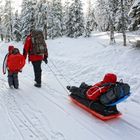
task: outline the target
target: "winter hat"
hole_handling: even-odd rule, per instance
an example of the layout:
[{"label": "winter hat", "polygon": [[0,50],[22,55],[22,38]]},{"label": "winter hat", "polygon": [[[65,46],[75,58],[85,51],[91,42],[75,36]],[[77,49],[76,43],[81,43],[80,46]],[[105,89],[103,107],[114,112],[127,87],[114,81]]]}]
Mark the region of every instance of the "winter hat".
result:
[{"label": "winter hat", "polygon": [[107,73],[107,75],[106,73],[103,79],[103,82],[106,83],[113,83],[117,82],[117,76],[115,74],[111,73]]},{"label": "winter hat", "polygon": [[10,45],[8,49],[9,52],[13,50],[14,48],[14,46]]}]

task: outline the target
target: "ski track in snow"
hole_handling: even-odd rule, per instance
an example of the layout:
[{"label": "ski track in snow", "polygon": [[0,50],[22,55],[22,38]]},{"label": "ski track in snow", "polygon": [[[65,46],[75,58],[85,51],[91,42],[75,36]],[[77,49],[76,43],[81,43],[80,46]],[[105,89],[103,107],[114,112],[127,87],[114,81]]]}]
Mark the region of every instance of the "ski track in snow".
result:
[{"label": "ski track in snow", "polygon": [[[136,132],[137,130],[140,135],[140,127],[138,126],[136,126],[132,124],[126,120],[122,118],[120,118],[121,123],[120,121],[121,125],[123,123],[125,123],[123,124],[130,128],[134,130],[134,132],[135,134],[135,130]],[[115,130],[114,132],[111,125],[108,125],[111,127],[109,128],[114,134],[115,132]],[[134,134],[134,135],[134,136],[138,136],[137,135]],[[88,130],[90,130],[89,127]],[[118,134],[120,133],[115,133]],[[132,116],[131,118],[133,118]],[[84,120],[84,122],[85,122],[85,121]],[[124,122],[122,122],[122,121],[123,121]],[[87,124],[88,124],[88,123],[87,122]],[[84,125],[84,124],[83,123],[83,125]],[[131,130],[131,132],[132,132],[132,131]],[[138,138],[139,138],[140,137],[138,137]],[[132,135],[133,135],[133,134],[132,134]]]},{"label": "ski track in snow", "polygon": [[[47,96],[44,96],[42,93],[41,96],[42,96],[46,99],[49,100],[62,110],[67,114],[68,114],[79,123],[85,128],[92,133],[93,133],[98,136],[101,140],[105,139],[104,138],[100,136],[100,132],[98,135],[96,132],[95,133],[92,127],[86,124],[90,124],[90,122],[85,121],[84,117],[82,118],[79,119],[81,120],[76,119],[76,117],[72,117],[74,116],[69,111],[65,111],[67,110],[63,107],[63,104],[59,105],[61,104],[59,103],[60,104],[56,103],[56,100],[53,101],[52,99],[53,99],[57,96],[55,95],[63,97],[66,101],[66,98],[68,101],[67,94],[66,95],[65,99],[64,96],[62,92],[58,91],[57,90],[57,89],[50,88],[46,83],[47,87],[48,89],[49,87],[49,91],[53,91],[53,94],[50,94],[49,92],[49,95],[51,95],[49,98],[48,96],[47,98],[48,94],[48,93],[47,92]],[[138,138],[139,140],[139,137],[137,137],[137,133],[134,132],[137,131],[138,131],[139,135],[140,134],[139,130],[140,131],[139,127],[136,126],[121,118],[119,120],[121,121],[117,123],[123,124],[122,125],[122,127],[126,126],[125,127],[130,129],[130,130],[132,133],[133,131],[132,136]],[[111,126],[109,122],[109,124],[105,123],[105,126],[109,128],[108,129],[112,132],[113,136],[114,134],[119,135],[120,131],[118,133],[117,130],[114,130],[111,123]],[[59,77],[59,79],[61,78],[58,76],[62,76],[59,74],[54,75]],[[32,78],[28,76],[28,79]],[[124,139],[120,137],[119,137],[119,139]],[[56,71],[53,72],[57,73]],[[53,96],[52,98],[51,96],[52,96]],[[45,86],[45,83],[44,84]]]},{"label": "ski track in snow", "polygon": [[11,95],[15,93],[13,93],[10,91],[11,93],[4,92],[6,93],[4,93],[5,103],[6,108],[7,106],[7,111],[9,116],[14,124],[15,124],[18,129],[20,133],[24,140],[25,139],[37,139],[35,138],[40,139],[42,137],[44,137],[44,138],[41,139],[43,140],[47,140],[43,135],[38,132],[40,132],[33,123],[25,114],[19,107],[16,102],[15,99],[14,95]]},{"label": "ski track in snow", "polygon": [[[5,105],[7,108],[7,110],[9,117],[14,125],[15,125],[22,137],[22,139],[35,140],[50,140],[48,139],[55,140],[64,140],[63,136],[64,135],[59,132],[55,132],[55,131],[50,129],[50,130],[47,135],[50,135],[51,138],[47,138],[46,133],[45,135],[43,131],[42,133],[41,129],[43,129],[41,125],[40,124],[41,120],[35,114],[36,110],[35,109],[31,115],[31,111],[29,114],[30,114],[29,118],[24,112],[25,111],[21,109],[18,105],[15,98],[17,98],[16,94],[19,96],[18,91],[17,89],[16,93],[11,89],[8,90],[10,90],[10,94],[9,92],[5,92],[2,88],[4,94],[5,104]],[[26,104],[24,105],[24,109],[27,108],[31,110],[33,110],[34,109],[30,108],[29,104]],[[39,112],[37,112],[38,116],[42,116],[43,114]],[[5,84],[4,90],[6,88],[7,88]],[[46,131],[45,131],[45,133],[48,132]],[[24,133],[25,130],[25,135]],[[48,134],[50,133],[51,133],[52,134]],[[26,101],[24,102],[26,103]]]},{"label": "ski track in snow", "polygon": [[[11,139],[7,137],[3,140],[76,140],[73,138],[76,136],[82,140],[84,140],[87,133],[87,140],[95,139],[96,140],[105,140],[109,139],[118,140],[139,140],[140,132],[140,122],[139,118],[140,110],[138,114],[133,113],[133,107],[135,107],[135,110],[139,110],[140,106],[140,102],[132,98],[124,103],[122,103],[122,108],[120,108],[123,114],[120,118],[106,122],[101,121],[82,109],[77,106],[71,102],[68,96],[68,93],[65,87],[68,85],[79,85],[87,75],[91,77],[93,73],[85,74],[90,71],[94,71],[95,68],[101,74],[102,68],[96,68],[96,65],[92,67],[88,64],[86,64],[90,66],[84,67],[77,63],[78,62],[73,63],[70,61],[66,63],[69,60],[63,60],[64,52],[59,52],[57,56],[57,50],[52,52],[56,59],[50,59],[49,66],[42,64],[43,74],[43,84],[41,89],[33,88],[33,75],[25,72],[23,72],[21,78],[19,75],[20,86],[19,90],[11,89],[7,86],[7,78],[0,78],[0,111],[3,107],[3,109],[9,122]],[[104,49],[109,46],[99,42],[101,41],[96,36],[92,41],[99,45]],[[130,109],[124,106],[129,103],[133,104],[132,105],[131,111],[127,111]],[[28,67],[30,72],[32,70],[32,66],[31,63]],[[137,77],[134,83],[130,82],[134,85],[139,81]],[[113,53],[118,53],[120,50],[116,48]],[[63,68],[64,65],[68,71],[66,72]],[[17,135],[17,138],[14,139],[13,135]],[[63,120],[67,120],[64,122],[68,124],[63,124]],[[0,59],[3,60],[3,56],[0,56]],[[77,61],[80,61],[80,59],[77,56]],[[98,73],[95,78],[99,77]],[[108,56],[103,51],[104,55]],[[61,67],[57,68],[58,64]],[[94,56],[97,58],[101,56]],[[104,67],[108,67],[105,64]],[[89,80],[85,82],[91,82]],[[135,85],[134,88],[138,88]],[[2,66],[2,61],[0,63]],[[66,76],[67,80],[66,78],[62,76]],[[77,130],[79,132],[74,132]],[[74,134],[73,132],[78,133]],[[61,44],[61,40],[59,43]],[[54,116],[58,114],[58,116]],[[76,129],[75,131],[72,129]]]},{"label": "ski track in snow", "polygon": [[[46,97],[42,92],[38,93],[47,100],[48,100],[56,106],[61,110],[67,115],[71,117],[73,117],[71,118],[75,120],[75,122],[78,122],[85,130],[85,128],[92,133],[96,134],[97,138],[98,136],[100,140],[104,140],[103,139],[100,135],[97,134],[91,129],[87,126],[86,127],[85,123],[81,123],[83,122],[83,119],[81,118],[82,121],[80,121],[72,116],[72,115],[69,111],[65,111],[67,110],[62,106],[64,105],[60,103],[56,103],[56,99],[55,101],[54,98],[55,97],[58,92],[59,94],[59,90],[57,93],[57,90],[49,88],[49,91],[53,91],[53,94],[51,94],[49,93],[48,95],[48,92]],[[65,97],[64,99],[68,101],[68,98]],[[60,94],[58,95],[62,97],[63,92],[62,94],[61,92],[61,96]],[[48,96],[51,95],[50,97]],[[53,97],[51,97],[52,95]]]}]

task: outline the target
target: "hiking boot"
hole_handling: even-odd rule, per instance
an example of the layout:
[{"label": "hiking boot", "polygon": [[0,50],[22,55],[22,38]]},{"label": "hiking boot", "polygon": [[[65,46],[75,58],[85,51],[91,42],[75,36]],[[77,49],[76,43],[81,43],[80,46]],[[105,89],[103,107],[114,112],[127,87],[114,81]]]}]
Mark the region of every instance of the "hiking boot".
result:
[{"label": "hiking boot", "polygon": [[41,84],[35,83],[34,86],[36,87],[41,88]]},{"label": "hiking boot", "polygon": [[71,87],[69,86],[66,87],[69,91]]},{"label": "hiking boot", "polygon": [[15,89],[18,89],[20,87],[17,85],[13,85]]},{"label": "hiking boot", "polygon": [[15,87],[12,85],[8,86],[12,89]]},{"label": "hiking boot", "polygon": [[67,86],[66,88],[71,92],[75,92],[78,88],[74,86]]},{"label": "hiking boot", "polygon": [[13,88],[17,89],[20,87],[16,86]]}]

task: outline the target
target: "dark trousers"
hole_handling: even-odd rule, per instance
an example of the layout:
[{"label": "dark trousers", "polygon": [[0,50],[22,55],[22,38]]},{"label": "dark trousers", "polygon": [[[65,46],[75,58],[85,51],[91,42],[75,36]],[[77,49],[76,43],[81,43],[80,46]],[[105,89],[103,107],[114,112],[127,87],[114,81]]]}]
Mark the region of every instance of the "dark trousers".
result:
[{"label": "dark trousers", "polygon": [[37,84],[41,84],[41,76],[42,72],[41,67],[42,60],[38,61],[36,61],[32,62],[34,72],[35,80]]},{"label": "dark trousers", "polygon": [[12,73],[8,71],[8,83],[10,87],[13,86],[15,87],[13,88],[18,88],[19,86],[18,76],[18,72]]}]

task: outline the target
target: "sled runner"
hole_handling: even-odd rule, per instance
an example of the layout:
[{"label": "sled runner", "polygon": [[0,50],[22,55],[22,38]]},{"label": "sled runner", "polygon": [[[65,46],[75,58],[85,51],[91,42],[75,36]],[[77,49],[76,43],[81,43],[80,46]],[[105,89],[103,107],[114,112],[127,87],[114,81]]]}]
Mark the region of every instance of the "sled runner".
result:
[{"label": "sled runner", "polygon": [[85,110],[92,114],[94,116],[95,116],[100,119],[104,121],[105,121],[115,118],[119,117],[121,114],[116,108],[116,106],[109,108],[108,111],[104,109],[104,112],[101,112],[99,109],[98,112],[94,110],[97,110],[95,106],[97,105],[99,108],[99,104],[95,103],[94,105],[93,101],[81,98],[75,95],[71,94],[70,97],[73,103],[74,103]]}]

